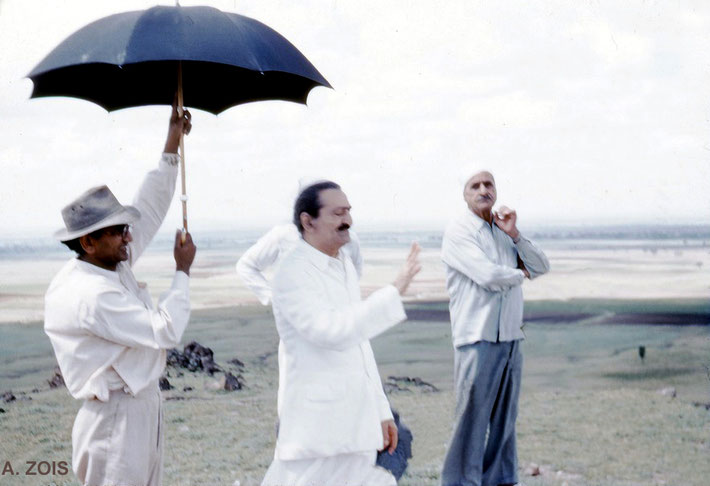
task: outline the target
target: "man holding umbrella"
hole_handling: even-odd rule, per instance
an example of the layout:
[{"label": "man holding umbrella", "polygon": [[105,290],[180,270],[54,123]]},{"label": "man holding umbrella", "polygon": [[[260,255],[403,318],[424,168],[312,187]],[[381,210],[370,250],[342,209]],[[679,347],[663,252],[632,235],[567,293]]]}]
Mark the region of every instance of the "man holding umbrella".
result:
[{"label": "man holding umbrella", "polygon": [[176,270],[171,287],[162,295],[156,310],[145,285],[136,281],[131,269],[160,227],[172,200],[177,176],[177,149],[181,134],[191,131],[190,114],[186,111],[180,116],[174,104],[164,151],[158,168],[147,174],[134,200],[134,206],[122,206],[106,186],[91,189],[61,210],[66,228],[57,232],[56,237],[76,253],[77,257],[69,261],[52,280],[45,298],[45,331],[50,339],[67,388],[74,398],[85,400],[75,419],[72,433],[73,469],[81,484],[95,486],[124,484],[157,486],[161,484],[163,441],[161,398],[157,382],[165,367],[166,351],[179,343],[189,319],[189,273],[196,249],[188,232],[183,243],[180,232],[176,234],[174,254]]}]

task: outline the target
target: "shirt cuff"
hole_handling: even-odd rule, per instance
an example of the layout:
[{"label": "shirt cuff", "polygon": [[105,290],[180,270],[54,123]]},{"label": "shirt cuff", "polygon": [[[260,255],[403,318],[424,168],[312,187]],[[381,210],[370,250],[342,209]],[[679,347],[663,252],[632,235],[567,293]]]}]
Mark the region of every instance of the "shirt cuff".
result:
[{"label": "shirt cuff", "polygon": [[388,302],[385,312],[389,319],[397,322],[398,323],[407,319],[402,299],[398,291],[394,285],[390,284],[381,289],[382,294],[383,294]]},{"label": "shirt cuff", "polygon": [[172,285],[171,287],[175,289],[179,289],[188,290],[189,288],[189,283],[190,277],[185,272],[181,270],[177,270],[173,279]]},{"label": "shirt cuff", "polygon": [[398,291],[393,285],[387,285],[371,294],[363,303],[367,302],[370,308],[369,313],[369,317],[366,319],[367,325],[363,327],[364,334],[361,336],[365,339],[371,339],[406,319],[406,315],[402,301]]},{"label": "shirt cuff", "polygon": [[161,158],[161,163],[165,163],[173,167],[177,166],[179,162],[180,158],[178,154],[176,153],[169,153],[163,152]]},{"label": "shirt cuff", "polygon": [[381,422],[389,420],[395,420],[391,410],[391,407],[388,400],[386,399],[382,400],[379,406],[380,410],[379,409],[380,421]]}]

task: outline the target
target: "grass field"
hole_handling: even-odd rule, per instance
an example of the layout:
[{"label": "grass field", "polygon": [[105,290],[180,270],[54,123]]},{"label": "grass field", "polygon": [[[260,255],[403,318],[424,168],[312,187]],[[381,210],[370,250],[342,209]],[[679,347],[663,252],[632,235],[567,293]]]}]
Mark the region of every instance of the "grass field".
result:
[{"label": "grass field", "polygon": [[[710,412],[703,404],[710,403],[710,339],[707,325],[646,325],[643,317],[656,323],[660,316],[676,316],[676,324],[708,316],[707,301],[576,301],[560,302],[531,302],[527,304],[524,379],[518,424],[518,442],[522,481],[529,486],[594,485],[624,486],[639,485],[707,485],[710,474]],[[195,340],[213,349],[218,364],[237,358],[245,363],[246,389],[235,392],[215,391],[216,378],[187,372],[178,378],[173,370],[170,379],[175,389],[165,392],[166,452],[164,484],[175,485],[258,485],[273,455],[277,381],[276,352],[277,338],[270,310],[255,305],[196,311],[183,341]],[[453,416],[452,377],[452,353],[449,324],[439,318],[445,310],[445,304],[410,304],[410,315],[421,316],[397,327],[372,341],[382,376],[418,377],[441,390],[433,393],[415,386],[391,393],[390,399],[414,434],[414,456],[400,485],[425,486],[437,484]],[[53,372],[54,360],[50,344],[38,323],[0,326],[0,392],[12,390],[19,400],[0,404],[0,468],[7,461],[24,474],[26,461],[71,461],[70,430],[80,404],[69,397],[65,389],[50,390],[46,382]],[[77,485],[71,473],[61,476],[0,476],[0,485]],[[537,477],[527,476],[523,470],[535,462],[543,473]],[[629,325],[608,322],[615,316],[634,316]],[[660,388],[675,387],[676,398],[658,393]],[[646,358],[640,360],[638,346],[646,346]]]}]

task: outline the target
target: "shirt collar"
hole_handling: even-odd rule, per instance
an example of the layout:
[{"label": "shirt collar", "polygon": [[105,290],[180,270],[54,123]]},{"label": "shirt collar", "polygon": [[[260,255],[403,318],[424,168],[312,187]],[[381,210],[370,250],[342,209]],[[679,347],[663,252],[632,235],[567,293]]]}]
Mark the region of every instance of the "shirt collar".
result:
[{"label": "shirt collar", "polygon": [[104,277],[118,281],[120,281],[118,271],[113,271],[105,269],[95,265],[76,258],[74,261],[77,268],[84,272],[91,273],[104,276]]},{"label": "shirt collar", "polygon": [[473,229],[477,231],[481,229],[484,225],[488,225],[488,223],[472,211],[467,207],[465,211],[466,213],[466,219],[469,224],[473,225]]},{"label": "shirt collar", "polygon": [[333,260],[337,260],[342,261],[341,254],[342,256],[342,249],[339,250],[335,259],[317,249],[301,238],[298,243],[302,248],[305,255],[308,260],[315,265],[318,269],[322,271],[326,270],[329,264]]}]

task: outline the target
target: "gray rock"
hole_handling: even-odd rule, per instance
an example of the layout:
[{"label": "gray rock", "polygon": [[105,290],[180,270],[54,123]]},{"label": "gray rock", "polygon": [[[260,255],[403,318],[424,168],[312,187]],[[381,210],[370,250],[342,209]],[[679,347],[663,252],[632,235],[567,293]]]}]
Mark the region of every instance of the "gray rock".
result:
[{"label": "gray rock", "polygon": [[434,385],[424,381],[418,377],[413,378],[405,376],[389,376],[384,386],[386,392],[388,388],[392,391],[411,391],[410,387],[416,387],[419,391],[428,392],[437,392],[440,390]]},{"label": "gray rock", "polygon": [[235,376],[228,372],[226,372],[220,382],[221,388],[228,391],[233,391],[242,389],[243,385],[243,378],[239,375]]},{"label": "gray rock", "polygon": [[673,387],[666,387],[659,390],[658,389],[658,393],[664,396],[668,396],[674,399],[677,395],[676,389]]},{"label": "gray rock", "polygon": [[169,382],[167,378],[167,377],[164,376],[159,379],[159,387],[161,391],[163,391],[170,390],[174,388]]},{"label": "gray rock", "polygon": [[210,348],[200,345],[195,340],[184,346],[183,353],[174,348],[169,350],[167,354],[167,365],[176,368],[183,368],[192,372],[201,371],[205,372],[211,375],[215,372],[223,370],[214,362],[213,352]]},{"label": "gray rock", "polygon": [[528,476],[537,476],[541,475],[541,470],[539,465],[535,463],[531,463],[524,469],[524,474]]},{"label": "gray rock", "polygon": [[53,376],[48,380],[49,387],[52,389],[60,387],[65,387],[65,383],[59,367],[55,367]]},{"label": "gray rock", "polygon": [[242,361],[237,358],[235,358],[226,362],[238,368],[242,369],[246,366],[245,365]]}]

